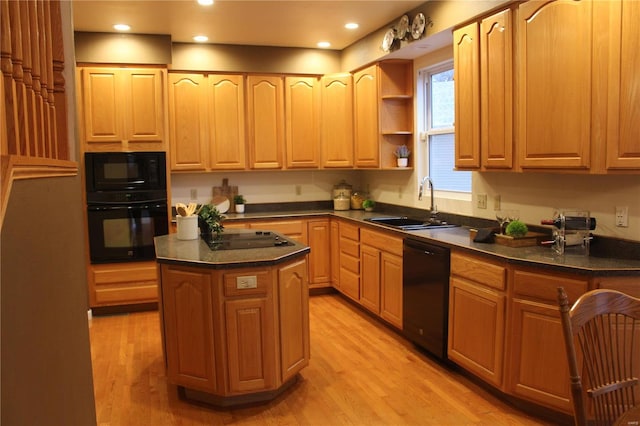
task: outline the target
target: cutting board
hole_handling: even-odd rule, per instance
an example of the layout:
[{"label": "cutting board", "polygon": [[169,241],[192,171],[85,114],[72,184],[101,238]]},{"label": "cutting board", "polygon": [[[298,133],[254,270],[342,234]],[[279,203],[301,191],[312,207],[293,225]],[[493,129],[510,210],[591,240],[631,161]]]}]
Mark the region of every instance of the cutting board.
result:
[{"label": "cutting board", "polygon": [[238,194],[238,186],[229,186],[228,178],[224,178],[222,182],[222,186],[214,186],[212,194],[213,198],[221,196],[227,197],[230,201],[230,205],[229,212],[235,212],[234,196]]}]

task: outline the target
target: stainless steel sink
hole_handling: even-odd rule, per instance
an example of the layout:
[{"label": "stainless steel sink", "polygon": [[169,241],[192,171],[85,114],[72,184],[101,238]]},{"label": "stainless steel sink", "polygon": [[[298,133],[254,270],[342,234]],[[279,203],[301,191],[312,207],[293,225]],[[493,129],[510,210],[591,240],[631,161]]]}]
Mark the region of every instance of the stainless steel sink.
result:
[{"label": "stainless steel sink", "polygon": [[393,216],[389,217],[377,217],[366,219],[364,220],[393,228],[409,231],[410,230],[418,230],[440,228],[449,228],[459,226],[440,221],[428,221],[410,218],[405,216]]}]

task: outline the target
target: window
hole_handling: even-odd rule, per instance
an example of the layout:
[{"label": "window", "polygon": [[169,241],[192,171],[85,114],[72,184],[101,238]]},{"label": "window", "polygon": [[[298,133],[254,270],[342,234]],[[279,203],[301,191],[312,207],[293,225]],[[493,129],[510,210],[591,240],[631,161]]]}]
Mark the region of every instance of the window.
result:
[{"label": "window", "polygon": [[436,189],[440,191],[446,191],[471,193],[471,171],[454,171],[454,159],[455,153],[454,146],[455,138],[454,134],[455,106],[453,72],[453,65],[451,61],[443,64],[421,70],[419,76],[423,89],[424,130],[421,137],[426,143],[423,152],[423,166],[426,175],[430,176]]}]

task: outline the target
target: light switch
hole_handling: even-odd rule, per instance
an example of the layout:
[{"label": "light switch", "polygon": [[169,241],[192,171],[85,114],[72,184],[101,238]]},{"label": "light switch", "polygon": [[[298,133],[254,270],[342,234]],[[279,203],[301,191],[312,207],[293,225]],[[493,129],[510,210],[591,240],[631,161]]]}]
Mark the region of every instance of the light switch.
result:
[{"label": "light switch", "polygon": [[241,276],[236,278],[236,288],[239,289],[246,289],[257,288],[257,277],[255,276]]}]

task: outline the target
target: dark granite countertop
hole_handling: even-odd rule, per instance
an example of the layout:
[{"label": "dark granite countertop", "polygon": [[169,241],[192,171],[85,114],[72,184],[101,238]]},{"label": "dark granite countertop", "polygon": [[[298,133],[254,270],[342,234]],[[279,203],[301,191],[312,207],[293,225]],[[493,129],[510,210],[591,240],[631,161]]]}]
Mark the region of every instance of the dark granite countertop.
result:
[{"label": "dark granite countertop", "polygon": [[362,210],[354,210],[338,211],[326,209],[312,209],[308,210],[291,210],[256,212],[241,214],[228,214],[228,220],[283,219],[299,217],[309,218],[315,216],[332,216],[352,220],[378,229],[396,233],[400,236],[409,237],[454,248],[497,257],[512,263],[546,268],[575,273],[583,273],[591,275],[640,275],[640,259],[626,259],[611,257],[601,257],[565,254],[559,256],[549,247],[537,246],[513,248],[497,244],[476,243],[471,240],[469,233],[469,226],[415,231],[403,231],[372,223],[364,220],[368,218],[395,214],[387,212],[366,212]]},{"label": "dark granite countertop", "polygon": [[[287,238],[293,245],[289,246],[227,250],[211,250],[205,241],[200,238],[193,240],[179,240],[176,233],[167,235],[154,237],[156,258],[159,263],[179,264],[184,265],[221,269],[273,265],[307,254],[311,249],[307,246]],[[229,230],[225,233],[255,233],[255,230]]]}]

